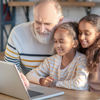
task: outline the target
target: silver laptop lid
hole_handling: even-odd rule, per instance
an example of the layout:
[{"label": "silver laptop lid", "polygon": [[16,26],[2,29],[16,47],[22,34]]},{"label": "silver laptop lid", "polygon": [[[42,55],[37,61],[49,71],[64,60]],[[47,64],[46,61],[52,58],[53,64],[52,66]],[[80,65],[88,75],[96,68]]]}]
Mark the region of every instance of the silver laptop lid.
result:
[{"label": "silver laptop lid", "polygon": [[7,62],[0,61],[0,93],[6,94],[14,97],[26,100],[30,100],[29,96],[28,96],[26,87],[25,86],[21,80],[18,80],[22,78],[18,78],[21,76],[18,74],[18,71],[14,64]]}]

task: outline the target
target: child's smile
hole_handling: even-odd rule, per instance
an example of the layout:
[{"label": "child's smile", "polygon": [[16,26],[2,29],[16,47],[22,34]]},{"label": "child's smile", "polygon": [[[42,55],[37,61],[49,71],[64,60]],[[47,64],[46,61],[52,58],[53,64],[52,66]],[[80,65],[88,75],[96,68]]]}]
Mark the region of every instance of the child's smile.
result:
[{"label": "child's smile", "polygon": [[57,53],[59,53],[63,52],[62,47],[61,49],[60,47],[56,49]]},{"label": "child's smile", "polygon": [[97,35],[95,27],[92,26],[91,23],[85,21],[81,21],[79,24],[79,40],[83,48],[87,48],[93,44],[93,43],[96,39]]},{"label": "child's smile", "polygon": [[67,34],[70,32],[64,29],[57,29],[55,33],[54,34],[54,46],[58,54],[59,55],[63,55],[68,54],[72,52],[72,49],[74,49],[73,46],[73,39],[71,38],[72,37]]}]

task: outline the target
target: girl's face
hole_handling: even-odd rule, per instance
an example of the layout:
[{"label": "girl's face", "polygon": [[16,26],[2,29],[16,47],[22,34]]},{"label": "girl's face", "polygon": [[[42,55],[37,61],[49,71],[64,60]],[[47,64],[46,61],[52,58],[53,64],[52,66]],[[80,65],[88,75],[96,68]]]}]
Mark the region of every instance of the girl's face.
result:
[{"label": "girl's face", "polygon": [[55,31],[54,36],[54,45],[56,52],[57,50],[58,55],[64,56],[63,55],[71,53],[72,50],[74,49],[73,46],[74,41],[73,40],[71,37],[71,36],[68,35],[68,32],[70,32],[64,29],[59,29],[59,28]]},{"label": "girl's face", "polygon": [[96,38],[98,34],[96,31],[96,28],[92,26],[89,22],[83,21],[82,20],[79,24],[79,29],[78,27],[79,31],[79,40],[81,44],[81,45],[83,48],[87,48],[93,44],[96,39]]}]

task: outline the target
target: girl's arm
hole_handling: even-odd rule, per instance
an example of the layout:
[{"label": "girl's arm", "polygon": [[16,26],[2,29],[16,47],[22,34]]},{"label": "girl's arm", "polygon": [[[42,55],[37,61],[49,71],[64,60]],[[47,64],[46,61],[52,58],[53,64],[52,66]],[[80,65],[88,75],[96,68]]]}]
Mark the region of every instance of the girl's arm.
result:
[{"label": "girl's arm", "polygon": [[[88,90],[88,74],[89,74],[86,68],[86,62],[82,62],[80,59],[77,65],[76,64],[77,68],[76,66],[77,69],[76,70],[75,77],[71,79],[67,80],[66,79],[63,81],[58,81],[56,84],[57,87],[62,87],[70,89],[81,90]],[[74,75],[73,74],[73,76],[74,76]]]},{"label": "girl's arm", "polygon": [[31,82],[37,83],[40,84],[39,82],[40,78],[43,78],[48,76],[49,74],[49,66],[47,58],[46,60],[45,58],[44,62],[41,63],[39,67],[36,68],[31,70],[30,72],[26,74],[27,79]]}]

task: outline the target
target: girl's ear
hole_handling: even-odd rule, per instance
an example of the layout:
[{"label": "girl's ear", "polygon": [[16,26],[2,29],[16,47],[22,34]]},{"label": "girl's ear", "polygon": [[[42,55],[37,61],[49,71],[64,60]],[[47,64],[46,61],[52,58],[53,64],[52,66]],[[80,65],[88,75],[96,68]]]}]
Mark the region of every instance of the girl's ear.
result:
[{"label": "girl's ear", "polygon": [[79,43],[78,40],[75,40],[73,44],[73,48],[76,48],[77,47]]}]

